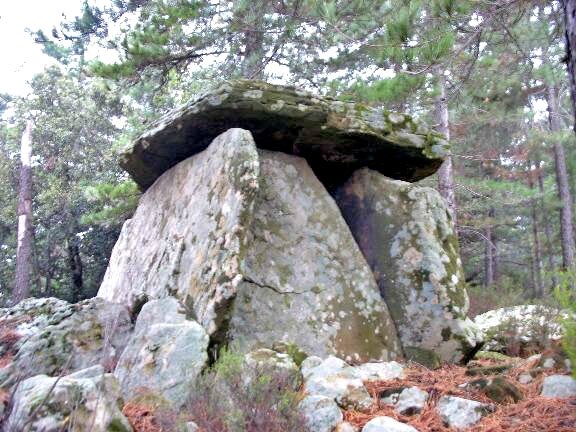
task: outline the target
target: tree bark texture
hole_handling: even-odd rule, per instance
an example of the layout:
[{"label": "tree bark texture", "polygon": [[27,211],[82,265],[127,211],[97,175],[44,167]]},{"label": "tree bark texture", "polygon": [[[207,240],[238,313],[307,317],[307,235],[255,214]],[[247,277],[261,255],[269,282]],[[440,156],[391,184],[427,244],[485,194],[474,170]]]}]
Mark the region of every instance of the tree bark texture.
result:
[{"label": "tree bark texture", "polygon": [[[446,202],[448,207],[449,212],[455,225],[457,222],[457,206],[455,194],[455,190],[452,158],[450,155],[444,162],[438,171],[438,184],[439,192]],[[442,70],[438,69],[436,73],[438,82],[439,92],[435,102],[435,106],[436,130],[445,136],[447,140],[450,140],[449,119],[448,103],[446,93],[446,81]]]},{"label": "tree bark texture", "polygon": [[72,233],[73,237],[69,238],[67,243],[68,255],[68,260],[72,286],[72,301],[75,302],[82,300],[83,296],[83,265],[80,254],[80,250],[77,237]]},{"label": "tree bark texture", "polygon": [[250,1],[245,9],[243,19],[245,28],[244,33],[244,54],[241,66],[241,77],[248,79],[263,79],[264,75],[264,58],[265,54],[264,47],[264,5],[262,1]]},{"label": "tree bark texture", "polygon": [[[539,233],[538,210],[537,198],[533,198],[531,201],[532,231],[533,239],[533,287],[534,285],[533,294],[535,298],[543,298],[542,267],[542,250]],[[530,169],[528,173],[528,178],[529,186],[533,191],[535,190],[534,177],[533,179],[534,173],[531,168],[532,164],[529,160],[529,165]]]},{"label": "tree bark texture", "polygon": [[571,96],[573,110],[574,120],[573,126],[576,132],[576,50],[576,0],[563,0],[565,31],[566,62],[569,75]]},{"label": "tree bark texture", "polygon": [[545,203],[544,177],[541,163],[539,166],[537,181],[538,179],[538,187],[541,198],[540,199],[540,204],[546,242],[548,269],[552,275],[551,279],[552,285],[550,291],[552,291],[557,285],[557,279],[553,271],[554,269],[554,250],[552,240],[552,229]]},{"label": "tree bark texture", "polygon": [[[491,287],[494,283],[494,258],[493,254],[494,250],[492,226],[490,222],[486,227],[484,231],[485,241],[485,246],[484,269],[485,267],[484,276],[484,287]],[[494,215],[494,209],[490,208],[488,215],[491,220]]]},{"label": "tree bark texture", "polygon": [[32,145],[32,136],[33,124],[30,119],[22,136],[21,145],[21,161],[18,208],[17,211],[18,221],[15,284],[11,299],[13,304],[17,304],[22,300],[30,296],[30,287],[32,248],[32,174],[31,167]]},{"label": "tree bark texture", "polygon": [[[553,148],[554,153],[557,187],[561,205],[560,225],[561,231],[561,241],[563,261],[563,268],[568,269],[574,267],[574,249],[575,247],[573,229],[572,206],[572,199],[570,191],[564,148],[563,143],[558,140],[554,140]],[[558,108],[557,91],[554,87],[548,86],[546,90],[546,98],[548,106],[549,122],[551,132],[559,132],[562,128]]]}]

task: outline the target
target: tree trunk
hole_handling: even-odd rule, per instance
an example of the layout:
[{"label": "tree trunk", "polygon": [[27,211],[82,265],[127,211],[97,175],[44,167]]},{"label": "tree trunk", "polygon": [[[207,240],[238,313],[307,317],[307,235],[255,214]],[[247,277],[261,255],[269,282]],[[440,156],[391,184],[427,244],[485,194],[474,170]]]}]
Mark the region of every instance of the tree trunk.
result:
[{"label": "tree trunk", "polygon": [[[538,217],[537,216],[537,201],[534,197],[531,201],[532,229],[533,241],[533,283],[534,287],[533,294],[535,298],[543,298],[542,270],[542,258],[541,245],[539,233]],[[528,161],[529,168],[528,177],[529,186],[534,192],[535,188],[531,161]]]},{"label": "tree trunk", "polygon": [[72,302],[77,302],[83,299],[83,264],[81,259],[79,246],[78,243],[78,239],[73,232],[73,235],[69,238],[67,243],[68,255],[68,260],[72,285]]},{"label": "tree trunk", "polygon": [[[487,225],[484,232],[485,238],[485,262],[484,287],[491,287],[494,283],[494,267],[493,250],[492,227],[491,223]],[[490,209],[488,214],[489,218],[492,218],[494,214],[494,210]]]},{"label": "tree trunk", "polygon": [[576,0],[563,0],[565,31],[566,61],[569,77],[574,120],[573,126],[576,130],[576,55]]},{"label": "tree trunk", "polygon": [[12,295],[12,303],[17,304],[22,300],[30,296],[30,282],[32,247],[32,176],[31,167],[32,145],[32,134],[33,124],[30,119],[22,136],[21,145],[21,164],[18,208],[17,210],[18,218],[16,268],[15,283]]},{"label": "tree trunk", "polygon": [[265,54],[264,45],[264,10],[265,6],[262,1],[249,1],[243,12],[243,20],[245,28],[244,33],[244,53],[241,65],[241,77],[249,79],[263,79],[264,75],[264,58]]},{"label": "tree trunk", "polygon": [[[452,158],[450,155],[444,162],[438,171],[438,184],[439,192],[446,202],[450,214],[455,225],[457,222],[457,207],[455,193],[454,179]],[[445,136],[448,141],[450,139],[448,101],[446,95],[446,84],[442,69],[437,69],[436,74],[438,82],[439,92],[435,102],[435,114],[436,130]]]},{"label": "tree trunk", "polygon": [[[574,241],[572,211],[572,199],[570,190],[563,143],[556,139],[553,146],[554,152],[557,187],[561,205],[561,214],[560,221],[563,264],[564,269],[571,269],[574,265],[574,251],[575,245]],[[557,94],[557,90],[549,85],[546,90],[546,98],[548,105],[549,123],[551,132],[559,132],[562,128],[559,116]]]},{"label": "tree trunk", "polygon": [[[545,193],[543,172],[541,168],[542,166],[540,162],[538,173],[538,184],[539,192],[541,196],[540,203],[542,218],[546,240],[546,244],[548,268],[549,271],[552,275],[551,282],[552,280],[551,292],[557,285],[557,279],[554,273],[554,251],[552,241],[552,230],[545,203]],[[546,295],[544,291],[542,295]]]},{"label": "tree trunk", "polygon": [[500,278],[501,272],[500,259],[499,248],[499,244],[497,236],[492,231],[492,241],[493,251],[492,255],[493,263],[493,283],[498,284]]}]

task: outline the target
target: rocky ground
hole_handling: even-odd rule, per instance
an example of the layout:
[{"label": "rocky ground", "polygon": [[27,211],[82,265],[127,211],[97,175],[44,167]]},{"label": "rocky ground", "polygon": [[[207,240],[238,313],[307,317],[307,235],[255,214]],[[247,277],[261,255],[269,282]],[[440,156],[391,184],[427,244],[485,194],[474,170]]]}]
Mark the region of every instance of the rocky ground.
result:
[{"label": "rocky ground", "polygon": [[[365,432],[502,431],[567,432],[576,430],[576,382],[567,373],[564,362],[560,360],[556,349],[524,359],[482,352],[468,367],[446,365],[436,370],[431,370],[415,364],[404,365],[394,362],[366,364],[353,367],[334,357],[322,360],[312,357],[304,361],[301,368],[304,381],[299,393],[299,406],[309,430],[315,432]],[[156,410],[153,404],[143,402],[127,404],[123,411],[137,432],[162,432],[162,410]],[[285,355],[262,350],[255,356],[278,360]],[[190,430],[207,430],[198,428],[189,423]]]},{"label": "rocky ground", "polygon": [[[366,424],[381,416],[389,417],[411,426],[420,432],[433,431],[467,430],[477,432],[486,431],[573,431],[576,427],[576,395],[573,380],[568,376],[563,364],[548,364],[548,368],[539,367],[543,363],[541,354],[527,359],[499,357],[492,359],[475,360],[467,367],[446,365],[436,370],[430,370],[417,365],[406,366],[404,378],[371,383],[366,385],[375,402],[367,412],[348,410],[344,412],[344,419],[361,430],[377,431],[389,429],[367,429]],[[401,397],[414,387],[426,393],[426,402],[413,404],[413,410]],[[560,377],[572,386],[572,391],[561,390],[553,384]],[[396,404],[390,404],[390,399],[382,396],[403,389]],[[543,391],[547,394],[559,397],[544,396]],[[474,401],[483,405],[477,405],[468,401]],[[448,408],[451,403],[455,411]],[[458,404],[456,397],[462,399]],[[414,397],[405,399],[414,401]]]},{"label": "rocky ground", "polygon": [[217,432],[342,432],[515,431],[564,432],[576,430],[576,381],[569,374],[570,365],[552,328],[547,333],[547,350],[541,346],[543,329],[515,320],[515,326],[498,319],[481,325],[491,348],[502,352],[520,345],[519,356],[508,356],[496,351],[481,351],[465,366],[445,364],[433,370],[413,362],[397,361],[351,364],[333,356],[308,356],[293,344],[278,343],[269,349],[258,349],[244,355],[230,352],[214,363],[208,356],[208,340],[204,331],[198,324],[186,318],[177,301],[170,298],[147,302],[134,324],[125,307],[96,298],[72,305],[58,299],[28,299],[14,308],[0,310],[0,408],[4,432],[41,431],[189,432],[194,431]]}]

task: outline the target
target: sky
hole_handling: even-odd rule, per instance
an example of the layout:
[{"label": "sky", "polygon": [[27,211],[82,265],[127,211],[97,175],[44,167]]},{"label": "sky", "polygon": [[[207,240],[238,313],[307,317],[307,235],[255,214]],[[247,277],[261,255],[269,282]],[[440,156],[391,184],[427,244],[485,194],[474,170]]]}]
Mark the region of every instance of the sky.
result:
[{"label": "sky", "polygon": [[24,96],[28,91],[27,81],[31,79],[34,74],[42,71],[44,67],[54,62],[51,58],[43,54],[39,45],[34,43],[33,38],[26,32],[27,28],[34,30],[42,29],[48,32],[66,17],[70,19],[77,15],[80,11],[83,0],[0,0],[0,93],[7,93]]}]

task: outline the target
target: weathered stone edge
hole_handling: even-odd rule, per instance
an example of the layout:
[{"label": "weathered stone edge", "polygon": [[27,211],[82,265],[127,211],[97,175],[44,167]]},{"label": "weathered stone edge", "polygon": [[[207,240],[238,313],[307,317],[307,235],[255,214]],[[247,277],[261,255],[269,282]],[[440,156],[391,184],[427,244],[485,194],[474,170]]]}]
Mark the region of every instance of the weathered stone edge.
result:
[{"label": "weathered stone edge", "polygon": [[[149,130],[145,132],[120,153],[120,166],[127,171],[142,188],[146,189],[162,172],[148,173],[152,169],[138,156],[148,152],[156,158],[162,158],[162,155],[155,152],[155,139],[162,132],[181,130],[188,117],[209,109],[217,110],[217,107],[227,100],[229,105],[236,104],[269,114],[282,110],[282,114],[287,118],[301,121],[304,129],[307,125],[316,123],[320,129],[334,129],[351,134],[356,134],[374,138],[385,143],[390,143],[408,151],[416,151],[424,159],[441,162],[449,153],[449,144],[441,134],[429,129],[421,122],[407,115],[367,106],[363,104],[340,101],[325,97],[318,97],[294,87],[273,85],[258,81],[238,80],[226,81],[214,90],[209,91],[194,101],[170,112],[158,119]],[[279,100],[283,103],[273,103]]]}]

